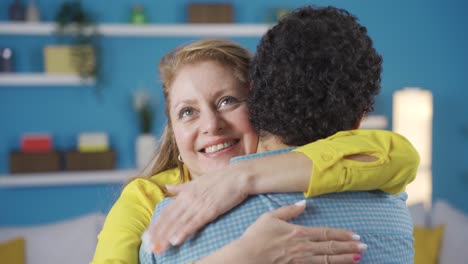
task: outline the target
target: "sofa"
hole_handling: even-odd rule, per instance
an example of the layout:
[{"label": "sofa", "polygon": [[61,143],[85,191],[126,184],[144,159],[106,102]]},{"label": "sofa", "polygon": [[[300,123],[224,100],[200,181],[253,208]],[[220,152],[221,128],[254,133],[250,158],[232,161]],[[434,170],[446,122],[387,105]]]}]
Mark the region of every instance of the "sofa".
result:
[{"label": "sofa", "polygon": [[[102,227],[105,217],[102,213],[93,213],[72,219],[49,224],[27,227],[0,227],[0,257],[1,263],[16,264],[82,264],[89,263],[93,255],[97,240],[97,236]],[[436,201],[430,211],[421,204],[410,205],[409,208],[415,227],[415,264],[430,264],[434,263],[445,264],[457,264],[468,263],[468,216],[444,201]]]},{"label": "sofa", "polygon": [[44,225],[24,227],[0,227],[0,263],[11,264],[61,264],[65,263],[70,264],[85,264],[90,262],[93,256],[98,234],[102,228],[105,217],[102,213],[92,213],[72,219]]},{"label": "sofa", "polygon": [[424,207],[422,203],[409,206],[410,213],[413,219],[414,226],[415,246],[415,264],[431,264],[435,263],[442,264],[460,264],[468,263],[468,215],[457,209],[444,200],[440,200],[435,202],[429,210]]}]

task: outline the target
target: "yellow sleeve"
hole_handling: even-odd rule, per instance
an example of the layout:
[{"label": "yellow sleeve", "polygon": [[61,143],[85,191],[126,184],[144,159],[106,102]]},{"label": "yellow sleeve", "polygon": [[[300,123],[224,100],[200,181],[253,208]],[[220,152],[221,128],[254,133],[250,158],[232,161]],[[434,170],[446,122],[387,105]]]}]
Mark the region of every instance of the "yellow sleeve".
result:
[{"label": "yellow sleeve", "polygon": [[165,198],[162,191],[154,181],[165,184],[180,184],[178,170],[169,170],[152,177],[152,181],[148,179],[138,178],[129,183],[123,190],[119,198],[113,205],[106,218],[103,228],[98,237],[98,241],[93,260],[90,264],[139,264],[139,249],[141,242],[141,236],[148,227],[151,220],[154,209],[157,204]]},{"label": "yellow sleeve", "polygon": [[[380,190],[394,194],[404,191],[407,185],[415,178],[419,162],[419,154],[408,140],[399,134],[390,131],[380,130],[352,130],[339,132],[332,136],[301,147],[293,150],[304,154],[314,163],[308,188],[304,195],[308,197],[334,192],[366,190]],[[377,157],[377,161],[363,162],[346,159],[344,157],[356,154],[363,154]]]}]

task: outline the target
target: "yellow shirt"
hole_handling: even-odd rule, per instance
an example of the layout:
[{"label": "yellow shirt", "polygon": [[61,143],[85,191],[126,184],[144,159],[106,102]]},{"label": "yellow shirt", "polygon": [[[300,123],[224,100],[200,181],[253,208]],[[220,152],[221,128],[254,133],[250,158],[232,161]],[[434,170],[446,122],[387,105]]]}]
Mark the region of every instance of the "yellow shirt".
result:
[{"label": "yellow shirt", "polygon": [[[316,196],[327,193],[349,191],[381,190],[389,193],[396,194],[404,191],[407,185],[414,180],[419,163],[419,154],[409,141],[401,135],[390,131],[380,130],[352,130],[339,132],[325,139],[316,141],[293,150],[305,154],[314,162],[310,181],[307,192],[303,193],[307,197]],[[365,154],[379,158],[373,162],[360,162],[344,158],[354,154]]]},{"label": "yellow shirt", "polygon": [[[313,162],[313,167],[310,184],[305,196],[313,196],[325,193],[353,190],[362,190],[379,189],[393,193],[404,191],[406,185],[414,179],[419,161],[419,155],[411,144],[403,137],[393,132],[372,130],[353,130],[338,133],[328,138],[314,142],[294,150],[306,154]],[[166,197],[154,181],[162,185],[168,184],[173,185],[178,184],[189,179],[181,179],[179,169],[171,169],[151,177],[151,180],[139,178],[132,181],[124,188],[121,195],[109,212],[102,230],[98,237],[98,243],[92,264],[105,264],[116,263],[129,264],[138,263],[139,247],[141,243],[141,235],[149,225],[155,206]],[[345,159],[345,157],[354,154],[363,154],[375,156],[379,160],[372,162],[361,162]]]}]

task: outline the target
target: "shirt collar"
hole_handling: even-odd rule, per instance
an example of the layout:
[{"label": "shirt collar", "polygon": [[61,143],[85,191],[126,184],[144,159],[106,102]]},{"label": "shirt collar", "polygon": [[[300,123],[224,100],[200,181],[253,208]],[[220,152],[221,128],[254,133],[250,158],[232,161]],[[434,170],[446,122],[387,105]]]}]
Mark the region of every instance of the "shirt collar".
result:
[{"label": "shirt collar", "polygon": [[293,150],[298,147],[287,147],[289,148],[284,148],[271,151],[269,151],[258,153],[250,154],[242,156],[235,157],[230,160],[230,163],[233,164],[243,160],[255,159],[258,158],[270,156],[277,155],[289,152]]}]

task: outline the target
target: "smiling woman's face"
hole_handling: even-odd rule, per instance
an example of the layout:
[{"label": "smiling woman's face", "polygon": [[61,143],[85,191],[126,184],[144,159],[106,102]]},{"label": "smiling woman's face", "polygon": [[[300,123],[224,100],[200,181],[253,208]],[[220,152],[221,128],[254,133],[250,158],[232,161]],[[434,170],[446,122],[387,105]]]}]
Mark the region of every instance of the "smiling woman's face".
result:
[{"label": "smiling woman's face", "polygon": [[169,110],[171,122],[175,138],[182,160],[188,168],[192,176],[196,177],[209,171],[222,168],[229,164],[229,160],[234,157],[256,152],[258,137],[255,131],[250,125],[246,100],[248,95],[248,87],[235,78],[231,70],[227,67],[212,61],[205,61],[192,64],[184,65],[180,70],[169,88],[170,94]]}]

